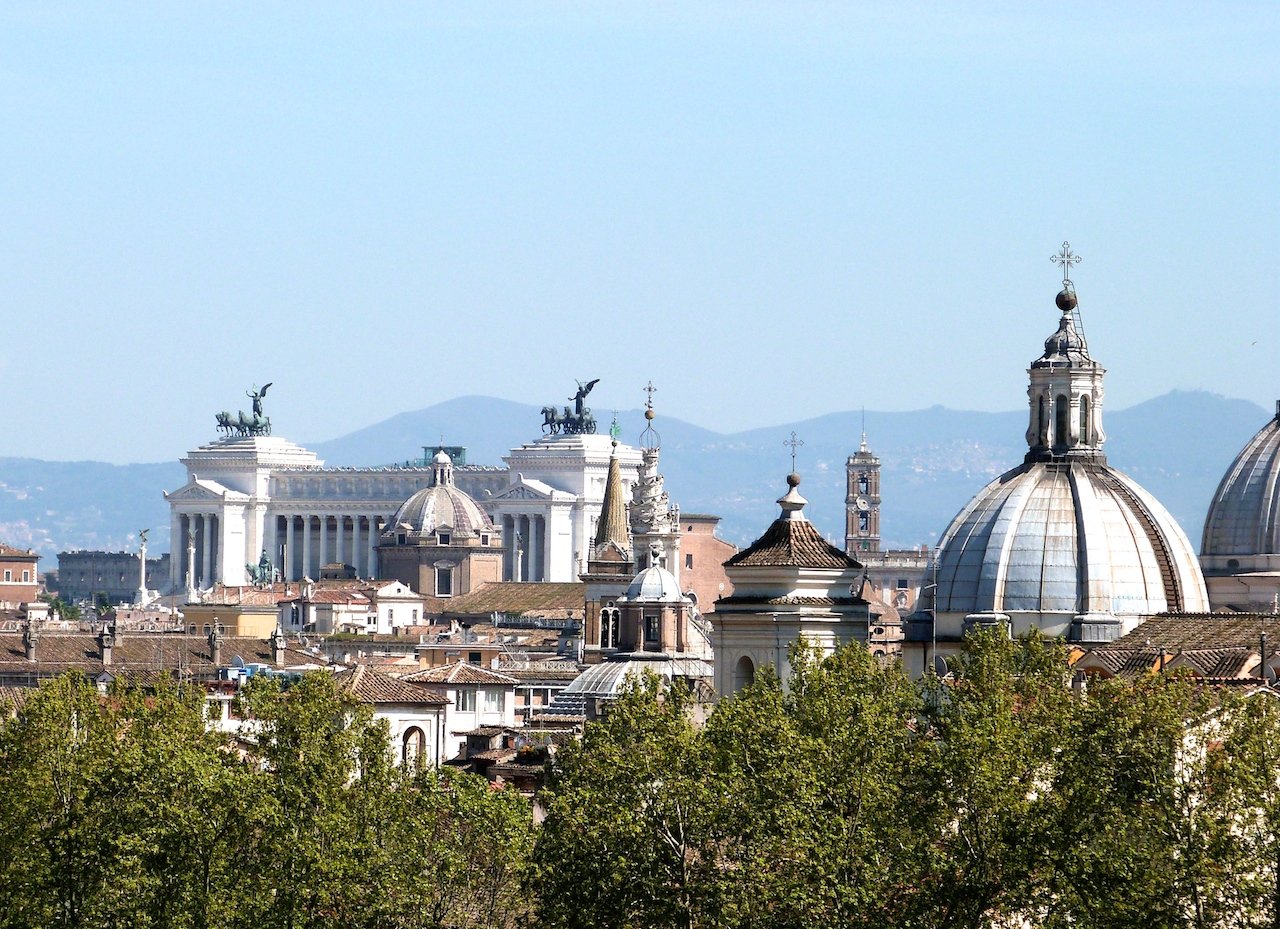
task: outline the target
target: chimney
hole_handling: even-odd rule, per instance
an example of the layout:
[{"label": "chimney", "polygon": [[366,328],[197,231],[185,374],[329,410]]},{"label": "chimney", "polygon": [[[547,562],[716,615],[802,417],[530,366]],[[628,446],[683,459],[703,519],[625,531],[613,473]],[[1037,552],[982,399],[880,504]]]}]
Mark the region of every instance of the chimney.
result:
[{"label": "chimney", "polygon": [[115,642],[115,635],[114,628],[109,625],[104,625],[97,638],[100,650],[100,657],[101,663],[105,666],[111,665],[112,661],[112,653]]},{"label": "chimney", "polygon": [[29,619],[24,625],[23,632],[24,656],[27,661],[35,661],[35,645],[39,635],[33,629]]},{"label": "chimney", "polygon": [[278,626],[273,632],[270,638],[273,663],[279,667],[283,666],[285,658],[285,638]]}]

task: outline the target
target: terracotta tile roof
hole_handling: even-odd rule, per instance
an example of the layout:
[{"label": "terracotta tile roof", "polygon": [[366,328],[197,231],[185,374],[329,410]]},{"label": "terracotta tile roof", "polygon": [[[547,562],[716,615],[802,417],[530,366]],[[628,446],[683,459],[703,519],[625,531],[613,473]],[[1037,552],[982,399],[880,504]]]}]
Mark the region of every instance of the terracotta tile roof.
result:
[{"label": "terracotta tile roof", "polygon": [[1105,647],[1109,648],[1145,646],[1149,640],[1151,647],[1162,647],[1170,651],[1239,646],[1259,648],[1261,635],[1265,632],[1271,645],[1280,645],[1280,615],[1260,613],[1203,613],[1199,614],[1169,614],[1152,616],[1133,630]]},{"label": "terracotta tile roof", "polygon": [[334,678],[340,685],[351,692],[362,702],[374,704],[406,704],[444,706],[449,705],[448,699],[427,688],[421,687],[361,665],[352,670],[338,673]]},{"label": "terracotta tile roof", "polygon": [[814,525],[806,520],[779,518],[750,546],[726,559],[725,566],[778,566],[847,569],[862,567],[860,563],[824,539]]},{"label": "terracotta tile roof", "polygon": [[[369,597],[355,590],[333,589],[319,589],[312,592],[311,596],[305,599],[308,603],[329,604],[366,604],[370,603]],[[282,604],[300,602],[304,600],[300,595],[290,599],[277,601]]]},{"label": "terracotta tile roof", "polygon": [[33,551],[21,549],[0,542],[0,557],[19,557],[31,560],[38,560],[38,557]]},{"label": "terracotta tile roof", "polygon": [[450,665],[426,669],[402,676],[402,680],[418,683],[478,685],[513,685],[519,682],[514,678],[461,661]]},{"label": "terracotta tile roof", "polygon": [[[106,670],[117,676],[130,672],[179,670],[197,677],[215,677],[219,667],[230,666],[237,656],[247,663],[274,664],[270,640],[257,638],[224,636],[220,642],[220,665],[213,665],[206,636],[181,633],[152,633],[130,632],[118,637],[113,647],[111,665],[103,665],[96,635],[92,633],[41,633],[36,641],[34,661],[26,661],[22,634],[0,634],[0,675],[11,680],[16,676],[45,677],[76,669],[94,677]],[[295,648],[286,647],[285,665],[324,664],[325,658]]]},{"label": "terracotta tile roof", "polygon": [[585,584],[573,582],[490,582],[462,596],[449,599],[438,611],[446,615],[483,615],[497,612],[512,615],[532,614],[564,616],[567,610],[576,617],[583,615],[585,600]]}]

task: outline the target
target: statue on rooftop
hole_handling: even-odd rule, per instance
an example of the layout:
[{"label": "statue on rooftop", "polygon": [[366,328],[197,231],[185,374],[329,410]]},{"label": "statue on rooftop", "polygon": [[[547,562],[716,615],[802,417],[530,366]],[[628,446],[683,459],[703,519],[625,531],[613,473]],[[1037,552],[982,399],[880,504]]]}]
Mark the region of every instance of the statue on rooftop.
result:
[{"label": "statue on rooftop", "polygon": [[590,434],[596,432],[596,422],[589,408],[585,406],[585,399],[600,379],[593,379],[586,383],[577,380],[577,391],[569,399],[574,401],[574,408],[565,407],[563,415],[558,414],[555,405],[544,406],[541,411],[544,417],[543,433],[553,435],[562,434]]},{"label": "statue on rooftop", "polygon": [[270,419],[263,414],[263,399],[273,382],[268,382],[259,389],[255,386],[245,394],[252,400],[252,414],[247,414],[242,410],[235,416],[229,411],[223,411],[215,415],[218,430],[229,437],[234,434],[239,437],[261,436],[270,435],[271,431]]}]

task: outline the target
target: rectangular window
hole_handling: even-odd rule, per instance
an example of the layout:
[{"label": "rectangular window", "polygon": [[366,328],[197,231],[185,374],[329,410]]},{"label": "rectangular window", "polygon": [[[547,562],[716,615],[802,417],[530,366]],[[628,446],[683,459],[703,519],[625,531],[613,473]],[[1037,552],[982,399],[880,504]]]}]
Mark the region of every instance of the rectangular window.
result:
[{"label": "rectangular window", "polygon": [[896,582],[896,588],[899,590],[904,590],[909,589],[909,580],[905,578],[898,578]]},{"label": "rectangular window", "polygon": [[8,582],[12,581],[12,571],[7,569],[4,572],[4,581]]},{"label": "rectangular window", "polygon": [[490,536],[487,534],[481,534],[481,546],[490,546]]},{"label": "rectangular window", "polygon": [[645,616],[645,640],[651,642],[656,642],[659,638],[659,618],[655,616]]},{"label": "rectangular window", "polygon": [[469,652],[468,655],[467,661],[472,664],[480,664],[482,660],[482,656],[480,652]]},{"label": "rectangular window", "polygon": [[442,531],[438,532],[438,543],[441,545],[447,545],[451,544],[451,533]]},{"label": "rectangular window", "polygon": [[29,570],[24,570],[22,573],[22,582],[26,583],[30,582],[30,574]]},{"label": "rectangular window", "polygon": [[412,613],[412,618],[415,625],[419,618],[419,611],[415,608]]},{"label": "rectangular window", "polygon": [[685,569],[693,569],[693,553],[686,553],[685,560]]},{"label": "rectangular window", "polygon": [[458,712],[475,712],[475,691],[472,689],[459,689],[456,693],[455,705]]},{"label": "rectangular window", "polygon": [[486,689],[484,692],[484,708],[485,712],[494,713],[499,713],[504,710],[505,702],[505,691],[497,689]]},{"label": "rectangular window", "polygon": [[452,595],[452,569],[448,568],[436,568],[436,596],[443,597],[447,597]]}]

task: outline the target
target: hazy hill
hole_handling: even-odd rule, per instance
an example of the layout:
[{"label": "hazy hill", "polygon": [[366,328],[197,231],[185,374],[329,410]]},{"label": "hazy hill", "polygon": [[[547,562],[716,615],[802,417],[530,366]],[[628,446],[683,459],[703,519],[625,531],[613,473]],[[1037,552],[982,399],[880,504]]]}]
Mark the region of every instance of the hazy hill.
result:
[{"label": "hazy hill", "polygon": [[[783,442],[794,428],[804,443],[797,453],[809,515],[824,533],[843,541],[844,459],[858,447],[862,414],[847,412],[726,435],[659,414],[667,488],[685,511],[719,513],[724,537],[741,544],[752,540],[774,516],[791,456]],[[962,412],[936,407],[921,411],[865,414],[868,443],[883,462],[883,530],[886,541],[899,546],[933,542],[957,510],[987,481],[1022,460],[1025,414]],[[116,466],[92,462],[47,462],[29,459],[0,459],[0,540],[38,549],[52,568],[58,549],[129,547],[138,527],[154,526],[152,550],[158,553],[167,545],[168,511],[161,492],[180,486],[184,477],[177,449],[172,463]],[[1227,464],[1270,415],[1255,404],[1202,392],[1173,392],[1126,410],[1106,409],[1109,459],[1153,492],[1180,521],[1197,547],[1207,505]],[[542,418],[537,407],[484,397],[465,397],[399,415],[345,436],[310,445],[331,465],[379,465],[415,458],[426,444],[466,445],[471,463],[497,464],[510,446],[538,437]],[[640,410],[618,412],[623,441],[635,443],[645,424]],[[596,409],[603,433],[613,412]]]}]

